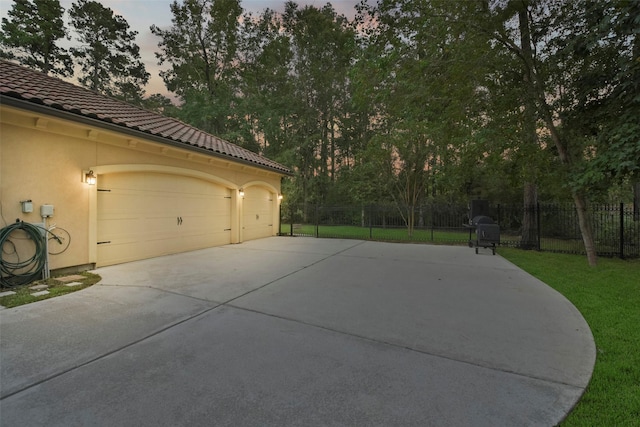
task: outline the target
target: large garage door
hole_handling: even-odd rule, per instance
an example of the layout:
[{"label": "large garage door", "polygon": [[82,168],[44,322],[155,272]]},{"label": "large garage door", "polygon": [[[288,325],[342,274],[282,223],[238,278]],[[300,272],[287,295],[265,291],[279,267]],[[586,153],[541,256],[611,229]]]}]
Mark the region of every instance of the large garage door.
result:
[{"label": "large garage door", "polygon": [[156,173],[114,173],[100,176],[98,188],[97,237],[97,265],[102,266],[226,244],[230,243],[231,234],[230,227],[231,197],[227,188],[195,178]]},{"label": "large garage door", "polygon": [[243,240],[246,241],[259,238],[268,237],[273,235],[273,205],[274,201],[271,192],[266,189],[258,187],[250,187],[245,190],[245,194],[243,202]]}]

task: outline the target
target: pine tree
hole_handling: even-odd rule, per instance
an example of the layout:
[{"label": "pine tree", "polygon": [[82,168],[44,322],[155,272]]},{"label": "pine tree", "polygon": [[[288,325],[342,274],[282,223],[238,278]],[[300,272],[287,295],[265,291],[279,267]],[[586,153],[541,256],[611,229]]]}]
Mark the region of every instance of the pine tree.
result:
[{"label": "pine tree", "polygon": [[2,18],[2,30],[0,34],[0,44],[2,48],[0,56],[9,59],[13,59],[26,66],[50,74],[62,76],[69,76],[73,74],[72,62],[67,50],[58,46],[56,42],[67,37],[67,32],[63,19],[64,10],[60,5],[59,0],[14,0],[13,6],[8,12],[8,18]]},{"label": "pine tree", "polygon": [[78,40],[80,47],[71,48],[72,54],[81,67],[83,73],[78,80],[84,86],[101,93],[135,103],[140,103],[144,92],[142,87],[148,82],[149,76],[141,60],[139,46],[134,42],[137,32],[129,30],[129,25],[123,17],[115,14],[112,10],[95,1],[80,0],[73,4],[69,12],[72,26],[78,34]]}]

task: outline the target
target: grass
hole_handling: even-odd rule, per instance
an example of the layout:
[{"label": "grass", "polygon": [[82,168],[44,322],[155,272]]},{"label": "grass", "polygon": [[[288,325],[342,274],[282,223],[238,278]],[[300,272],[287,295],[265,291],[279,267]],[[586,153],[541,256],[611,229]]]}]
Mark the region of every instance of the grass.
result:
[{"label": "grass", "polygon": [[[29,284],[6,289],[2,289],[2,291],[10,290],[16,292],[16,294],[2,297],[0,297],[0,305],[10,308],[39,301],[56,297],[78,291],[86,288],[98,282],[102,278],[98,275],[84,271],[81,275],[85,278],[77,281],[82,284],[73,287],[65,286],[65,284],[53,278],[45,280],[40,280]],[[47,284],[49,293],[45,295],[37,296],[31,295],[34,291],[29,288],[33,285]]]},{"label": "grass", "polygon": [[[452,243],[467,243],[469,238],[469,232],[465,230],[454,231],[442,230],[420,229],[415,229],[411,237],[408,236],[407,229],[403,227],[389,228],[372,228],[366,227],[337,225],[333,226],[329,225],[323,225],[319,227],[318,232],[320,238],[345,238],[402,242],[426,242],[437,243],[441,242]],[[306,225],[294,226],[294,234],[299,235],[316,236],[316,230],[315,225]],[[291,232],[290,224],[283,224],[281,227],[281,233],[287,235]]]},{"label": "grass", "polygon": [[[318,226],[318,237],[353,239],[372,240],[394,242],[428,243],[454,245],[466,245],[469,241],[469,230],[462,226],[458,228],[442,229],[417,228],[413,231],[413,235],[409,236],[405,227],[390,227],[386,228],[376,227],[371,228],[353,225],[323,225]],[[561,253],[584,254],[584,245],[581,239],[562,239],[551,237],[540,237],[540,250]],[[501,246],[512,247],[518,247],[520,243],[520,236],[501,231],[500,236]],[[316,237],[316,227],[311,224],[294,225],[293,234],[300,236],[309,236]],[[596,248],[600,254],[619,254],[619,246],[596,241]],[[281,224],[280,233],[288,236],[291,232],[291,224]],[[626,250],[627,255],[640,254],[639,249],[634,246],[628,246]],[[475,240],[475,232],[470,237]]]},{"label": "grass", "polygon": [[[406,227],[383,228],[339,225],[319,225],[318,230],[318,238],[342,238],[399,242],[405,242],[464,245],[469,242],[469,231],[463,228],[457,229],[415,229],[413,235],[409,237]],[[544,237],[541,241],[541,249],[555,252],[580,253],[585,249],[581,240],[566,240]],[[316,226],[308,224],[295,225],[293,231],[294,235],[316,236]],[[517,246],[520,240],[519,236],[507,234],[503,232],[501,236],[502,245],[511,246]],[[281,234],[289,235],[291,231],[291,224],[281,224]],[[472,233],[472,239],[475,240],[475,233]]]},{"label": "grass", "polygon": [[617,259],[600,258],[597,267],[589,268],[584,256],[545,253],[504,248],[498,251],[504,257],[560,292],[576,306],[588,323],[594,336],[597,350],[596,363],[591,381],[582,399],[561,426],[640,426],[640,260],[625,261]]}]

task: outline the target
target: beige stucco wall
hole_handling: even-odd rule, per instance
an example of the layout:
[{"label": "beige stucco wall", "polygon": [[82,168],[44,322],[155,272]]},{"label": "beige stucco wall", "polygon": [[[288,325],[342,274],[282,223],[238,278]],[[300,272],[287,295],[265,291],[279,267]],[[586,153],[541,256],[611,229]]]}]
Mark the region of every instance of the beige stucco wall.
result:
[{"label": "beige stucco wall", "polygon": [[[238,189],[258,185],[271,191],[276,199],[280,191],[281,174],[220,158],[125,135],[78,123],[5,106],[0,106],[0,200],[2,212],[1,227],[18,219],[32,223],[41,222],[40,205],[53,203],[56,215],[48,221],[70,231],[72,242],[66,253],[50,257],[51,269],[95,263],[96,195],[101,174],[123,171],[151,171],[192,176],[222,184],[232,190],[232,242],[242,242],[242,198],[236,196]],[[92,186],[82,182],[82,171],[90,168],[98,175],[98,185]],[[20,200],[32,199],[34,208],[34,213],[22,213]],[[279,224],[274,224],[273,235],[277,234]]]}]

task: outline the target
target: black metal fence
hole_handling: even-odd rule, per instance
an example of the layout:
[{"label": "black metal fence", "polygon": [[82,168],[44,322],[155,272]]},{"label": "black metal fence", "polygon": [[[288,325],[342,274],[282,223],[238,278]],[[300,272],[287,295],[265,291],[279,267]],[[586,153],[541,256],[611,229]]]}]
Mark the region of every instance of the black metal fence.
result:
[{"label": "black metal fence", "polygon": [[[430,204],[411,209],[392,206],[327,206],[295,205],[283,206],[281,213],[281,235],[363,239],[367,240],[416,242],[450,244],[468,244],[474,231],[469,226],[469,207],[465,205],[445,204]],[[538,204],[533,206],[495,205],[490,207],[488,214],[500,227],[501,246],[522,247],[544,251],[581,254],[585,252],[575,208],[572,204]],[[597,252],[600,256],[627,258],[640,258],[640,213],[631,204],[592,205],[589,209]]]}]

